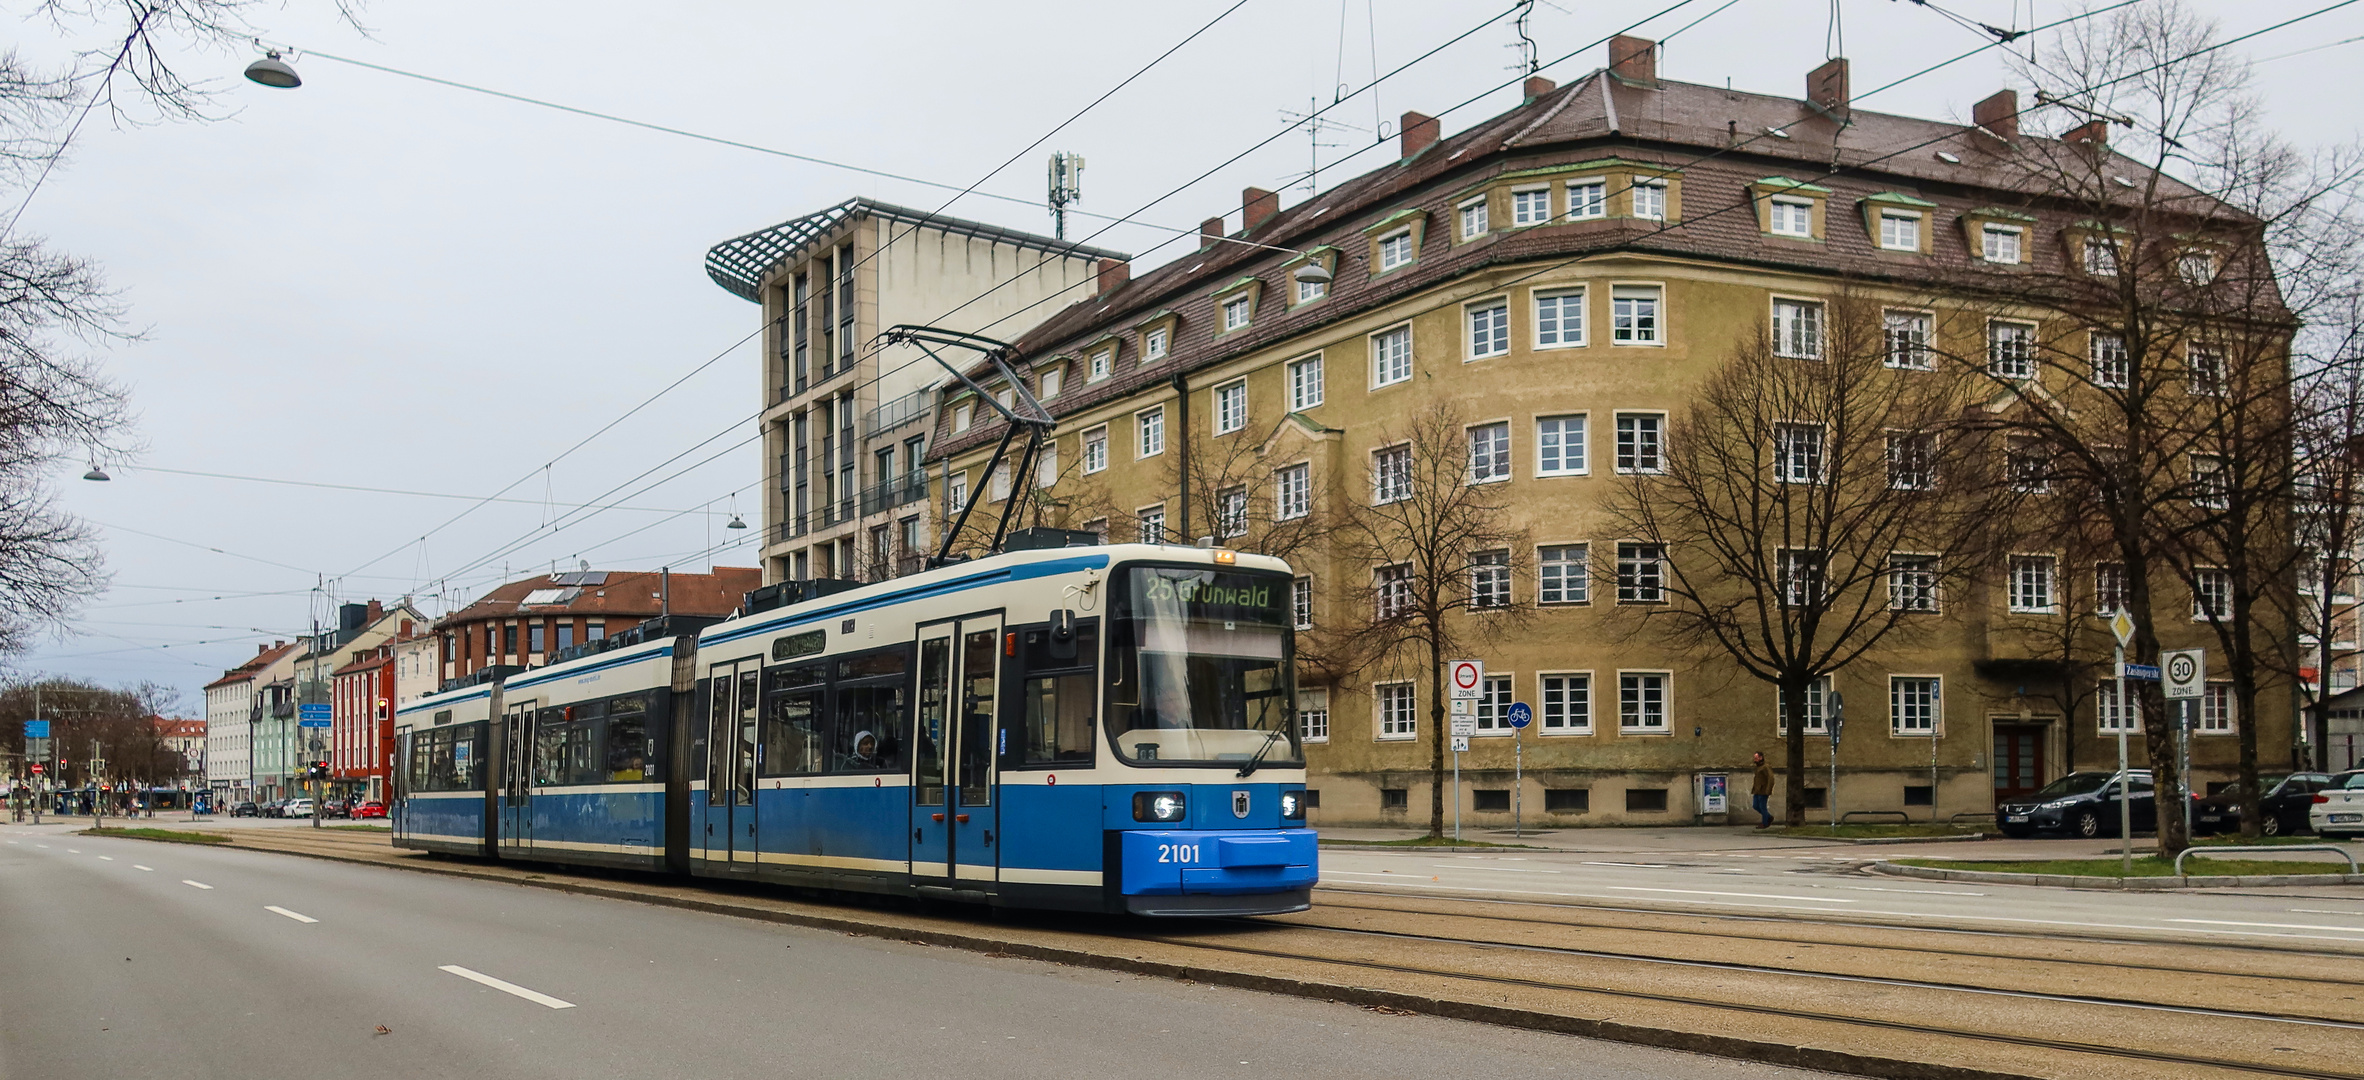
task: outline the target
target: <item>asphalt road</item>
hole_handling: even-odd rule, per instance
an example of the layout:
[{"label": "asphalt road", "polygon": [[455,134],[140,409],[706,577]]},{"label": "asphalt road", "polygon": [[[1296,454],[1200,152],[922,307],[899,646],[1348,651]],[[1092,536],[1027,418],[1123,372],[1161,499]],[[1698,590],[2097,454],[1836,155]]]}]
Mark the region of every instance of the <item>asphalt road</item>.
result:
[{"label": "asphalt road", "polygon": [[0,827],[0,1077],[31,1079],[138,1075],[259,1080],[371,1075],[417,1077],[745,1076],[1171,1077],[1217,1075],[1653,1078],[1817,1077],[1803,1071],[1221,988],[901,944],[598,898],[253,852],[75,836],[61,828]]}]

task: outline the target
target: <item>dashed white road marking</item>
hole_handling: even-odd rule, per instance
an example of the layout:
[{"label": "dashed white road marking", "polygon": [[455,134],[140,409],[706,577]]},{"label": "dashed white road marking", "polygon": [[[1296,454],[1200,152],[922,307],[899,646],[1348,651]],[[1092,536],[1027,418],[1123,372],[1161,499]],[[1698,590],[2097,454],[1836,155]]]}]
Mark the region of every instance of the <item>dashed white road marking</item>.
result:
[{"label": "dashed white road marking", "polygon": [[2354,933],[2364,933],[2364,927],[2305,924],[2296,924],[2200,919],[2172,919],[2167,921],[2177,923],[2287,929],[2335,931]]},{"label": "dashed white road marking", "polygon": [[1669,868],[1672,864],[1655,864],[1603,861],[1584,861],[1581,865],[1633,868]]},{"label": "dashed white road marking", "polygon": [[565,1009],[577,1007],[572,1003],[534,991],[467,968],[455,965],[443,965],[438,969],[545,1006],[552,1009]]},{"label": "dashed white road marking", "polygon": [[1484,866],[1476,866],[1461,864],[1432,864],[1433,867],[1461,870],[1553,874],[1560,874],[1564,871],[1527,868]]},{"label": "dashed white road marking", "polygon": [[36,844],[35,846],[42,849],[49,849],[49,845],[43,844]]},{"label": "dashed white road marking", "polygon": [[1702,890],[1640,887],[1610,886],[1613,891],[1624,891],[1734,897],[1821,902],[1826,903],[1856,903],[1857,901],[1849,899],[1776,894],[1725,892]]},{"label": "dashed white road marking", "polygon": [[97,857],[102,861],[115,861],[113,857],[101,855]]},{"label": "dashed white road marking", "polygon": [[79,849],[66,849],[69,853],[80,854]]},{"label": "dashed white road marking", "polygon": [[137,864],[133,864],[133,868],[137,870],[152,872],[154,868],[148,866]]},{"label": "dashed white road marking", "polygon": [[208,884],[183,878],[182,883],[201,890],[212,890],[214,887]]},{"label": "dashed white road marking", "polygon": [[319,920],[276,905],[266,905],[265,910],[275,913],[301,923],[317,923]]}]

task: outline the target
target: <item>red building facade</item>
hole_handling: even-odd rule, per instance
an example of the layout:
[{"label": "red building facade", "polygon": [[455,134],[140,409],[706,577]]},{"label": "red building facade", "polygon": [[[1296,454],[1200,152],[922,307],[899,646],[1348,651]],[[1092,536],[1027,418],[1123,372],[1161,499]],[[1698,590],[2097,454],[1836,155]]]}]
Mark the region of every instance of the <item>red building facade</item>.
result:
[{"label": "red building facade", "polygon": [[393,744],[394,650],[390,644],[356,652],[351,660],[331,673],[330,794],[340,798],[356,796],[384,801]]}]

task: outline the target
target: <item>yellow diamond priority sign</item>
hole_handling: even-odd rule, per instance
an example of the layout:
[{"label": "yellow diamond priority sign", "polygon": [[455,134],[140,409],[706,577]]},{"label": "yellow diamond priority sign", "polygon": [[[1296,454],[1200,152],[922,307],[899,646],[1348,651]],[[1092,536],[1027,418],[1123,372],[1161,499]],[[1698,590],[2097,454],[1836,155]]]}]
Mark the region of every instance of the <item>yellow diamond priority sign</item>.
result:
[{"label": "yellow diamond priority sign", "polygon": [[2129,615],[2123,610],[2113,615],[2109,624],[2120,647],[2125,647],[2129,642],[2135,626]]}]

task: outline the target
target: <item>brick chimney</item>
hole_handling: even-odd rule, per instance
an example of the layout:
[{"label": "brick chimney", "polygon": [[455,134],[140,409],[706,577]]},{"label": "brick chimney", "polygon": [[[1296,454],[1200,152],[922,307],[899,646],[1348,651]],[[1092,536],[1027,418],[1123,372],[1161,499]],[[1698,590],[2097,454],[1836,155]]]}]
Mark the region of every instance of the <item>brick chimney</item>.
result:
[{"label": "brick chimney", "polygon": [[1972,117],[1974,124],[1985,129],[2007,142],[2012,142],[2017,140],[2019,112],[2015,90],[2005,89],[1973,106]]},{"label": "brick chimney", "polygon": [[1438,141],[1440,129],[1439,120],[1415,111],[1403,112],[1399,125],[1401,153],[1402,159],[1410,159]]},{"label": "brick chimney", "polygon": [[2086,145],[2097,149],[2106,148],[2108,144],[2108,121],[2096,119],[2091,120],[2066,134],[2063,138],[2065,142],[2074,145]]},{"label": "brick chimney", "polygon": [[1243,218],[1243,231],[1252,230],[1278,213],[1280,208],[1278,193],[1255,187],[1248,187],[1243,190],[1242,198]]},{"label": "brick chimney", "polygon": [[1214,217],[1203,220],[1201,227],[1201,241],[1200,250],[1204,251],[1214,247],[1225,234],[1222,217]]},{"label": "brick chimney", "polygon": [[1845,57],[1831,59],[1808,74],[1806,81],[1806,97],[1809,102],[1829,112],[1842,112],[1849,107],[1849,63]]},{"label": "brick chimney", "polygon": [[1098,261],[1098,295],[1105,296],[1111,294],[1124,286],[1129,280],[1129,262],[1113,258],[1103,258]]},{"label": "brick chimney", "polygon": [[1526,101],[1531,102],[1538,99],[1556,89],[1557,84],[1551,79],[1538,75],[1533,75],[1526,79],[1524,85],[1524,94]]},{"label": "brick chimney", "polygon": [[370,599],[367,603],[365,616],[367,621],[374,622],[384,614],[382,602],[376,599]]},{"label": "brick chimney", "polygon": [[1655,63],[1656,41],[1620,34],[1611,38],[1609,45],[1609,70],[1615,76],[1630,83],[1654,87],[1657,82]]}]

